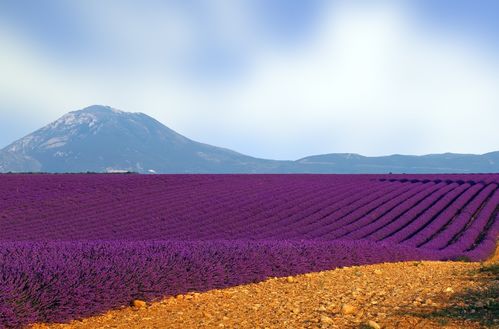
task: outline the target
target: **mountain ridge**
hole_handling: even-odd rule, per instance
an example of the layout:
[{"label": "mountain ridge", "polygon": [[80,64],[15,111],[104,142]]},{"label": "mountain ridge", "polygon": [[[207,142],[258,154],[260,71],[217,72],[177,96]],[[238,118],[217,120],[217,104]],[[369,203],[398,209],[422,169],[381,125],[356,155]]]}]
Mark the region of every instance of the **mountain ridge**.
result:
[{"label": "mountain ridge", "polygon": [[308,156],[294,161],[263,159],[250,156],[225,148],[210,145],[192,140],[176,132],[150,116],[139,112],[127,112],[100,105],[93,105],[83,109],[69,112],[58,119],[7,146],[0,150],[0,172],[92,172],[132,171],[142,173],[389,173],[433,173],[453,172],[457,173],[476,172],[499,172],[499,152],[490,152],[482,155],[447,153],[416,156],[395,154],[386,156],[368,157],[353,153],[334,153]]}]

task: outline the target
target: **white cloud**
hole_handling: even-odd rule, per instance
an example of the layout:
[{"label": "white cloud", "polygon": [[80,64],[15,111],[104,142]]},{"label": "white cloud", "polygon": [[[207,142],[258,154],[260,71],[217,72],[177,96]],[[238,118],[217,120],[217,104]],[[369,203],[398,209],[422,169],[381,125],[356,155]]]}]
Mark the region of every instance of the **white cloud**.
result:
[{"label": "white cloud", "polygon": [[[109,69],[100,66],[72,65],[54,60],[22,35],[7,27],[0,29],[1,52],[0,58],[0,113],[4,118],[5,104],[18,104],[27,111],[18,115],[32,116],[35,111],[43,112],[42,125],[67,111],[93,104],[106,104],[128,111],[143,111],[189,137],[257,156],[276,158],[298,158],[310,154],[334,152],[357,152],[369,155],[396,153],[470,152],[479,153],[497,149],[499,113],[499,69],[496,57],[487,57],[478,45],[453,35],[432,35],[433,29],[423,26],[403,5],[362,5],[346,4],[330,7],[324,15],[318,34],[291,52],[260,43],[251,28],[251,20],[237,7],[220,3],[216,8],[219,37],[231,46],[243,49],[249,59],[248,74],[227,83],[206,84],[190,81],[175,71],[177,56],[190,50],[198,37],[192,17],[171,15],[178,18],[165,21],[163,14],[147,14],[148,22],[134,15],[135,9],[123,7],[120,11],[100,10],[101,18],[92,17],[94,33],[102,31],[102,41],[132,55],[123,62],[108,62]],[[88,20],[95,9],[81,15]]]},{"label": "white cloud", "polygon": [[[360,7],[356,5],[345,5],[332,11],[317,39],[308,47],[288,56],[263,54],[251,81],[239,90],[228,108],[239,108],[239,111],[231,111],[233,122],[243,122],[249,131],[258,131],[265,137],[266,143],[277,150],[298,138],[295,133],[300,133],[299,139],[308,140],[316,152],[357,152],[370,155],[393,153],[466,152],[485,152],[497,149],[499,113],[499,72],[497,64],[478,49],[449,36],[434,36],[422,29],[406,8],[393,6],[371,7]],[[302,155],[311,152],[301,149]]]}]

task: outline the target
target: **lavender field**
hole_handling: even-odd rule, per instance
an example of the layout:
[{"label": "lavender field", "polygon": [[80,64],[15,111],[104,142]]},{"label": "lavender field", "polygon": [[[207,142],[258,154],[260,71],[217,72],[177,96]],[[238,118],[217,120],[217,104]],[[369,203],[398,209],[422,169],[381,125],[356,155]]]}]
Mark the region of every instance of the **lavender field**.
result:
[{"label": "lavender field", "polygon": [[107,175],[78,174],[58,175],[21,175],[9,174],[0,176],[0,327],[19,327],[37,321],[64,321],[87,316],[129,303],[133,299],[153,300],[190,291],[202,291],[262,280],[270,276],[284,276],[345,266],[409,260],[483,260],[494,251],[499,229],[499,174],[437,175]]}]

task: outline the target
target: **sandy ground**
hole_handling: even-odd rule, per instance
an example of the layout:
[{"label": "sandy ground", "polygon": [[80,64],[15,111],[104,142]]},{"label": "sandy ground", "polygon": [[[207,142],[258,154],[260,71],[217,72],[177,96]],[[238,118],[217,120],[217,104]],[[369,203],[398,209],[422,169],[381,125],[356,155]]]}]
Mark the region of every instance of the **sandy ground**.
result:
[{"label": "sandy ground", "polygon": [[390,263],[344,268],[283,278],[272,278],[260,283],[244,285],[226,289],[180,295],[144,305],[139,300],[136,306],[129,306],[95,317],[74,321],[69,324],[35,324],[32,329],[51,328],[55,329],[98,328],[266,328],[499,328],[499,259],[497,251],[494,258],[485,263],[449,262],[418,262]]}]

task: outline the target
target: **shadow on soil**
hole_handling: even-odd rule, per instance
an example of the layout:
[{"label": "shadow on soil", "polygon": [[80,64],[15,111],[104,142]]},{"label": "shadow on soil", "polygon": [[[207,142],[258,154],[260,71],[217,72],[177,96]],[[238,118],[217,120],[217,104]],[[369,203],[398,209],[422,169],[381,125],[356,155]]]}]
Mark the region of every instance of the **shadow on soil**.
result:
[{"label": "shadow on soil", "polygon": [[473,280],[480,283],[480,288],[474,289],[469,289],[462,293],[452,295],[449,301],[451,305],[447,307],[429,312],[416,312],[411,314],[415,316],[433,321],[443,326],[456,320],[462,320],[474,322],[482,326],[499,328],[499,263],[494,264],[483,264],[480,269],[471,273]]}]

